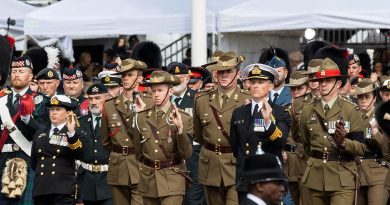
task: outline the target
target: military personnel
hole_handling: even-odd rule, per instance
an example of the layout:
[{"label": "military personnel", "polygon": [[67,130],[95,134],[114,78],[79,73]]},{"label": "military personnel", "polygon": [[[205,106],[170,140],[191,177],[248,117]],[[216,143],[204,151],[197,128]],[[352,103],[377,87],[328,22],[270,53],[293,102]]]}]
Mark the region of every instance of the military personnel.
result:
[{"label": "military personnel", "polygon": [[80,118],[79,120],[81,129],[85,134],[81,139],[84,146],[78,158],[80,161],[80,165],[78,169],[77,179],[80,197],[83,201],[84,205],[91,205],[95,204],[100,205],[113,205],[112,195],[111,190],[107,183],[108,159],[110,153],[102,146],[101,142],[100,127],[102,115],[102,109],[108,93],[108,89],[101,83],[94,83],[87,90],[89,109],[89,114]]},{"label": "military personnel", "polygon": [[134,123],[135,130],[134,143],[138,160],[141,162],[139,166],[140,173],[139,194],[143,196],[143,202],[148,205],[171,204],[181,205],[185,194],[186,179],[189,178],[183,160],[188,159],[192,153],[192,147],[190,143],[189,136],[192,132],[192,123],[190,115],[180,110],[168,100],[173,93],[173,87],[180,84],[179,78],[164,71],[154,71],[151,75],[150,84],[154,103],[153,107],[144,110],[136,115]]},{"label": "military personnel", "polygon": [[328,204],[335,205],[339,204],[352,205],[354,201],[355,191],[357,188],[357,174],[356,163],[353,157],[363,155],[365,147],[362,127],[363,123],[357,106],[349,101],[338,96],[339,90],[343,85],[343,82],[339,67],[333,60],[326,58],[315,76],[319,82],[321,97],[320,99],[304,106],[302,114],[299,123],[299,130],[302,144],[310,157],[307,162],[307,166],[304,174],[302,178],[302,183],[309,188],[311,195],[313,204]]},{"label": "military personnel", "polygon": [[105,102],[102,117],[102,124],[100,130],[100,135],[102,139],[103,146],[110,151],[109,163],[109,167],[107,175],[107,182],[111,188],[113,196],[114,204],[142,204],[142,198],[139,196],[137,188],[139,180],[138,163],[135,156],[133,140],[134,133],[128,131],[132,127],[130,116],[132,113],[140,111],[152,105],[147,106],[142,96],[136,94],[136,89],[139,83],[142,79],[141,73],[146,67],[145,63],[131,59],[127,59],[122,62],[120,73],[122,77],[123,92],[117,97]]},{"label": "military personnel", "polygon": [[79,106],[78,105],[78,109],[75,113],[79,116],[83,116],[88,114],[88,103],[86,98],[84,97],[83,92],[84,84],[82,71],[78,68],[65,68],[63,72],[63,82],[64,94],[67,96],[71,97],[71,99],[76,101]]},{"label": "military personnel", "polygon": [[385,102],[389,101],[390,97],[390,77],[388,76],[382,76],[381,78],[380,95],[381,98],[383,102]]},{"label": "military personnel", "polygon": [[287,181],[287,179],[283,172],[281,162],[278,157],[272,154],[267,153],[259,155],[251,155],[245,158],[245,162],[243,164],[243,176],[240,182],[246,185],[249,192],[244,199],[240,204],[245,205],[277,205],[281,204],[283,195],[285,194],[285,189],[284,185]]},{"label": "military personnel", "polygon": [[188,85],[188,87],[195,91],[199,91],[203,87],[205,78],[209,77],[211,74],[205,69],[201,67],[189,67],[190,74],[190,79]]},{"label": "military personnel", "polygon": [[348,72],[350,79],[357,78],[363,79],[364,77],[364,76],[360,74],[362,70],[362,67],[360,63],[360,59],[358,55],[354,54],[350,54],[348,57],[348,63],[349,67]]},{"label": "military personnel", "polygon": [[[26,56],[12,59],[10,81],[11,79],[11,88],[0,91],[0,112],[2,136],[0,142],[0,162],[2,182],[2,188],[0,198],[0,203],[5,205],[23,203],[30,203],[32,200],[31,196],[32,188],[33,174],[30,170],[31,143],[34,133],[48,122],[43,121],[48,118],[44,110],[45,105],[42,104],[43,96],[33,91],[29,88],[29,82],[32,78],[33,66],[30,58]],[[26,168],[27,172],[18,172],[18,169],[13,169],[14,165]],[[15,187],[15,180],[13,184],[10,182],[16,177],[23,179],[21,183],[19,182]],[[42,123],[35,118],[39,115]],[[21,187],[21,191],[16,189]]]},{"label": "military personnel", "polygon": [[57,95],[52,97],[50,101],[47,105],[50,111],[50,117],[51,125],[37,132],[34,137],[31,152],[31,166],[35,171],[35,175],[33,191],[34,205],[55,204],[72,205],[74,204],[76,184],[75,167],[75,158],[79,153],[83,146],[79,138],[84,134],[76,130],[77,118],[73,111],[77,106],[71,101],[69,97],[62,95]]},{"label": "military personnel", "polygon": [[58,73],[53,69],[49,68],[45,68],[39,72],[38,73],[35,77],[38,83],[39,91],[41,92],[50,98],[57,94],[57,89],[60,83],[60,79]]},{"label": "military personnel", "polygon": [[232,52],[221,55],[215,64],[209,66],[208,69],[217,72],[218,84],[217,88],[212,90],[198,93],[195,102],[193,118],[194,124],[194,139],[202,145],[199,163],[198,181],[204,186],[207,204],[238,204],[237,193],[235,189],[236,163],[236,158],[233,156],[232,149],[229,143],[230,123],[232,113],[235,108],[242,105],[251,98],[250,94],[246,91],[240,89],[237,85],[237,80],[239,77],[239,67],[245,58]]},{"label": "military personnel", "polygon": [[[180,84],[173,87],[173,94],[171,97],[171,102],[179,108],[183,110],[192,116],[194,104],[195,92],[187,86],[190,79],[190,71],[188,66],[182,63],[172,62],[167,67],[168,72],[173,75],[177,76],[180,80]],[[193,145],[193,151],[191,157],[186,161],[186,165],[190,173],[192,181],[191,187],[187,191],[185,199],[185,204],[201,204],[204,199],[204,195],[203,186],[199,184],[197,179],[198,175],[198,168],[200,148],[201,148],[200,144],[196,142],[191,140],[191,142]]]},{"label": "military personnel", "polygon": [[276,56],[274,56],[268,63],[267,61],[267,65],[275,69],[279,74],[279,78],[275,84],[274,89],[270,92],[269,96],[271,100],[271,102],[284,106],[289,105],[291,102],[290,88],[283,85],[285,85],[285,81],[288,75],[288,71],[286,62],[282,59]]},{"label": "military personnel", "polygon": [[376,87],[375,83],[368,79],[362,79],[362,81],[357,84],[357,89],[355,93],[358,99],[358,103],[359,107],[362,112],[363,123],[366,147],[367,147],[361,160],[360,187],[358,197],[358,204],[367,205],[375,205],[373,204],[383,205],[387,204],[388,194],[384,187],[384,183],[388,168],[382,165],[387,165],[383,160],[382,148],[383,136],[379,130],[376,123],[374,113],[375,115]]},{"label": "military personnel", "polygon": [[264,64],[253,64],[248,66],[249,68],[248,78],[250,81],[250,91],[252,99],[249,104],[235,108],[233,112],[230,124],[230,143],[234,156],[237,160],[236,167],[236,179],[239,202],[244,199],[247,191],[246,186],[239,183],[242,175],[242,169],[245,157],[261,152],[270,153],[278,156],[282,162],[282,152],[287,139],[290,127],[290,118],[286,109],[281,106],[271,102],[268,99],[269,92],[273,89],[273,85],[278,78],[278,74],[276,70]]},{"label": "military personnel", "polygon": [[103,71],[98,74],[98,78],[100,79],[100,82],[106,86],[108,90],[108,95],[106,100],[109,100],[118,96],[122,91],[122,85],[121,76],[116,73],[118,72],[114,71]]}]

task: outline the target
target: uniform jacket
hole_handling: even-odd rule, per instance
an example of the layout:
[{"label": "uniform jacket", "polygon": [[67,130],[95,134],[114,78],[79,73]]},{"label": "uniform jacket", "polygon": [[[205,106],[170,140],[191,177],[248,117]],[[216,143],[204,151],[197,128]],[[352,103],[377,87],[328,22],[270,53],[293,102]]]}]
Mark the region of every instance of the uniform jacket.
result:
[{"label": "uniform jacket", "polygon": [[[102,122],[100,132],[103,146],[110,151],[112,145],[134,147],[133,140],[134,132],[128,132],[132,125],[133,120],[131,115],[135,111],[130,111],[127,107],[124,101],[123,95],[122,94],[117,97],[109,100],[105,102],[102,117]],[[124,155],[120,153],[111,152],[109,158],[109,169],[107,175],[107,181],[109,185],[121,185],[138,184],[139,178],[138,167],[138,163],[134,154]],[[146,102],[143,95],[140,97]],[[150,105],[146,104],[148,108]]]},{"label": "uniform jacket", "polygon": [[[168,122],[167,114],[163,115],[162,122],[158,126],[156,119],[156,112],[155,108],[150,108],[138,113],[135,118],[134,125],[136,134],[134,138],[134,145],[136,149],[137,158],[141,161],[145,159],[153,161],[158,160],[161,162],[170,161],[158,144],[153,134],[150,124],[156,128],[158,136],[166,149],[172,158],[181,159],[186,159],[190,157],[192,153],[192,147],[189,140],[189,136],[192,132],[192,122],[189,114],[188,114],[183,111],[180,112],[184,126],[182,134],[178,134],[176,126],[171,121],[169,125]],[[139,195],[153,198],[174,195],[185,195],[185,178],[181,175],[175,172],[173,168],[155,169],[140,163],[139,167],[140,175],[140,181],[138,185]],[[185,166],[184,163],[174,166],[181,170],[185,170]],[[171,106],[166,113],[171,113],[173,107]]]},{"label": "uniform jacket", "polygon": [[[363,159],[361,163],[361,172],[359,176],[360,180],[360,186],[370,186],[375,185],[384,184],[386,175],[389,169],[381,165],[380,161],[379,162],[374,159]],[[382,149],[383,139],[385,137],[379,130],[375,135],[371,132],[371,137],[368,137],[368,133],[366,131],[371,127],[370,122],[374,117],[375,111],[375,107],[368,113],[362,114],[363,122],[365,133],[365,140],[367,149],[366,151],[376,154],[379,161],[383,158]]]},{"label": "uniform jacket", "polygon": [[82,147],[78,147],[77,149],[70,149],[69,145],[74,144],[80,142],[79,138],[82,137],[83,133],[77,130],[72,138],[67,137],[67,128],[66,126],[59,131],[59,135],[65,136],[69,144],[64,146],[56,145],[50,143],[50,127],[37,132],[33,141],[31,159],[31,165],[35,172],[35,177],[33,187],[33,197],[44,195],[56,194],[73,195],[75,192],[76,179],[75,172],[75,160],[80,152]]},{"label": "uniform jacket", "polygon": [[[275,103],[276,104],[283,106],[285,106],[291,103],[292,98],[290,92],[290,87],[284,86],[283,90],[282,91],[278,97]],[[270,93],[269,98],[269,99],[273,100],[273,95],[272,97]]]},{"label": "uniform jacket", "polygon": [[[256,153],[260,142],[263,152],[273,154],[279,157],[279,158],[282,163],[282,152],[286,143],[290,127],[290,116],[286,109],[276,104],[269,102],[269,103],[272,108],[272,114],[275,120],[275,121],[271,123],[268,129],[263,132],[254,132],[254,120],[252,116],[251,109],[252,103],[236,108],[233,112],[230,126],[230,144],[232,147],[234,157],[237,159],[237,166],[236,183],[240,180],[244,160],[246,156],[253,155]],[[240,191],[239,186],[236,190]],[[246,190],[246,186],[242,187]]]},{"label": "uniform jacket", "polygon": [[[324,152],[326,146],[328,152],[347,154],[357,156],[363,155],[365,149],[362,129],[363,127],[363,122],[360,114],[357,105],[339,96],[325,117],[321,101],[320,99],[304,106],[305,112],[302,112],[301,118],[299,124],[299,130],[301,134],[301,140],[309,156],[315,150],[320,152]],[[355,161],[351,161],[339,163],[338,161],[327,161],[325,164],[322,159],[309,158],[307,162],[307,166],[304,174],[302,178],[302,183],[309,188],[321,191],[330,191],[354,189],[354,175],[348,169],[352,170],[355,174],[356,170],[356,165]],[[346,145],[344,151],[338,148],[334,148],[326,136],[329,134],[324,132],[317,117],[316,112],[324,120],[324,124],[330,121],[335,121],[341,118],[345,121],[350,123],[350,125],[345,127],[347,129],[348,133],[346,137]]]},{"label": "uniform jacket", "polygon": [[[207,91],[199,93],[195,101],[193,121],[194,123],[194,140],[201,144],[225,145],[230,146],[229,140],[222,133],[213,114],[212,107],[216,109],[219,115],[218,117],[227,133],[230,133],[230,127],[231,119],[234,108],[238,107],[244,104],[246,100],[252,99],[250,95],[247,91],[242,90],[236,87],[232,95],[223,107],[221,109],[218,99],[218,91],[216,90]],[[210,186],[220,186],[222,182],[226,186],[234,185],[235,183],[236,169],[235,171],[236,163],[236,159],[233,155],[233,153],[225,153],[220,155],[203,147],[202,148],[200,153],[198,181],[202,184]]]},{"label": "uniform jacket", "polygon": [[[104,148],[101,142],[101,138],[100,134],[96,136],[94,132],[93,121],[91,114],[86,115],[88,116],[84,116],[79,119],[80,125],[80,131],[86,133],[80,139],[83,144],[83,148],[81,154],[80,152],[79,160],[83,162],[88,164],[99,165],[108,165],[109,151]],[[103,172],[99,173],[89,171],[85,169],[80,165],[78,169],[77,181],[79,186],[80,196],[82,199],[90,201],[104,200],[107,199],[112,198],[111,188],[107,185],[107,172]]]},{"label": "uniform jacket", "polygon": [[189,88],[188,87],[184,95],[182,100],[180,102],[178,106],[178,108],[182,109],[189,108],[193,108],[195,98],[195,94],[196,92]]}]

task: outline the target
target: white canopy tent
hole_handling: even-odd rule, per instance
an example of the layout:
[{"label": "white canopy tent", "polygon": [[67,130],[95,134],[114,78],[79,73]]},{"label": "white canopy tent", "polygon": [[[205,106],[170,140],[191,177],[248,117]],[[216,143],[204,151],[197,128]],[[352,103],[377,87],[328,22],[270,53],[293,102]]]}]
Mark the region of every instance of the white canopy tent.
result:
[{"label": "white canopy tent", "polygon": [[218,12],[217,31],[222,32],[261,31],[280,30],[290,30],[312,28],[331,28],[335,29],[340,28],[390,28],[390,1],[386,0],[369,1],[361,0],[328,0],[318,1],[306,0],[292,1],[278,0],[270,1],[252,0]]}]

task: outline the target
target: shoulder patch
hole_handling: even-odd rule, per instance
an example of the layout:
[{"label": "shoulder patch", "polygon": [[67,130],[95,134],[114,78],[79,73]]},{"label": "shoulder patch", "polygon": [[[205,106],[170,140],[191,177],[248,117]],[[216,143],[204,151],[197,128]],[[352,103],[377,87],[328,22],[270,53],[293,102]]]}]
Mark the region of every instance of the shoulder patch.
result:
[{"label": "shoulder patch", "polygon": [[38,96],[37,94],[34,98],[34,104],[40,104],[42,101],[43,100],[43,96],[38,94]]}]

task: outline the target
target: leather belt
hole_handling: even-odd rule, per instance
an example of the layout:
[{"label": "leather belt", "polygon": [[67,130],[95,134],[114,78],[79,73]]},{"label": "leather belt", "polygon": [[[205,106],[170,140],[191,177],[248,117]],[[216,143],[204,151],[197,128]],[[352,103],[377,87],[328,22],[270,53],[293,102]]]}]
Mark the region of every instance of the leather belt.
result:
[{"label": "leather belt", "polygon": [[116,145],[112,145],[112,151],[118,153],[122,154],[126,156],[130,154],[135,154],[135,151],[133,147],[123,146]]},{"label": "leather belt", "polygon": [[99,165],[89,164],[82,162],[81,161],[81,166],[85,169],[91,172],[101,173],[102,172],[107,172],[108,170],[108,166],[107,164],[103,165]]},{"label": "leather belt", "polygon": [[220,155],[223,153],[232,153],[232,149],[231,146],[227,145],[216,145],[207,143],[203,146],[207,149],[216,153]]},{"label": "leather belt", "polygon": [[142,157],[140,161],[145,165],[149,167],[153,168],[157,170],[167,168],[169,168],[180,164],[184,162],[180,159],[177,159],[165,161],[156,160],[152,160]]},{"label": "leather belt", "polygon": [[330,161],[352,161],[354,160],[354,156],[353,155],[345,154],[341,154],[333,152],[324,152],[313,150],[315,151],[312,151],[311,157],[318,159],[321,159],[325,161],[323,162]]},{"label": "leather belt", "polygon": [[295,153],[297,146],[294,144],[285,144],[284,149],[284,151],[288,152]]},{"label": "leather belt", "polygon": [[4,145],[1,151],[3,153],[10,152],[14,152],[21,151],[21,148],[16,144],[4,144]]}]

